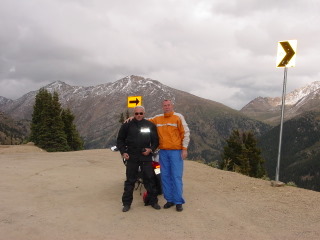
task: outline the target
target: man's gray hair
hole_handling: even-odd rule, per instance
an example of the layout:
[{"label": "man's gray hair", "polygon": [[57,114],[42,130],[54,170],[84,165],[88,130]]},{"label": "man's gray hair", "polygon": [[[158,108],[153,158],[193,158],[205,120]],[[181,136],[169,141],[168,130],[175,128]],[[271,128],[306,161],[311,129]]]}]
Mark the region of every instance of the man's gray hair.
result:
[{"label": "man's gray hair", "polygon": [[137,109],[142,109],[143,112],[145,112],[145,108],[142,106],[136,106],[135,108],[134,106],[134,111]]},{"label": "man's gray hair", "polygon": [[174,105],[174,101],[170,99],[165,99],[161,101],[163,102],[162,103],[166,101],[170,101],[172,105]]}]

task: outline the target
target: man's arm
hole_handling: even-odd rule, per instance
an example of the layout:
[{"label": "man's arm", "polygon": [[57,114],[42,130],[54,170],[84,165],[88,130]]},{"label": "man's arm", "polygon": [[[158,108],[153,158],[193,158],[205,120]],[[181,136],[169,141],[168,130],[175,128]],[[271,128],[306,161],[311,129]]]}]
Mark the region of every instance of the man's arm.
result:
[{"label": "man's arm", "polygon": [[117,139],[117,147],[119,150],[122,156],[125,153],[126,149],[126,143],[125,139],[126,141],[127,131],[127,124],[123,123],[121,127],[118,134]]},{"label": "man's arm", "polygon": [[142,153],[143,155],[147,156],[152,152],[153,152],[158,148],[159,144],[159,139],[156,126],[152,123],[150,123],[150,147],[146,148],[146,151]]},{"label": "man's arm", "polygon": [[182,159],[188,158],[187,157],[188,154],[187,149],[190,139],[190,131],[186,122],[183,116],[183,115],[180,114],[180,119],[179,130],[181,135],[182,141],[182,155],[181,153]]},{"label": "man's arm", "polygon": [[183,116],[184,115],[179,114],[180,122],[178,126],[180,127],[178,127],[182,141],[182,145],[183,149],[187,149],[190,139],[190,131],[186,122]]},{"label": "man's arm", "polygon": [[158,148],[159,144],[159,139],[156,126],[155,124],[152,124],[151,131],[151,148],[153,152]]},{"label": "man's arm", "polygon": [[128,118],[123,122],[126,123],[127,123],[131,121],[134,117],[130,117]]}]

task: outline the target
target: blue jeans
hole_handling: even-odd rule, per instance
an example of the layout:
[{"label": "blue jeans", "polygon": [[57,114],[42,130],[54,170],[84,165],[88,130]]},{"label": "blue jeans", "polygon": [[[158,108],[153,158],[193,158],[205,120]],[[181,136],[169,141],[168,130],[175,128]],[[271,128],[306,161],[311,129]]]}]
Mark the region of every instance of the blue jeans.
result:
[{"label": "blue jeans", "polygon": [[184,161],[181,156],[182,150],[164,150],[160,149],[159,158],[161,170],[161,175],[162,185],[164,197],[167,201],[167,202],[171,202],[175,204],[183,204],[186,202],[183,198],[183,180],[182,182],[183,173]]}]

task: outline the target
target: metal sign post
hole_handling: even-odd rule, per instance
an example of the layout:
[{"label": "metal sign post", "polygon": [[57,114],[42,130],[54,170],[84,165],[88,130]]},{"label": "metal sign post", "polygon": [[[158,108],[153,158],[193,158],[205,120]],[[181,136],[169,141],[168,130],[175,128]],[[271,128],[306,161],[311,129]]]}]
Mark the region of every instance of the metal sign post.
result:
[{"label": "metal sign post", "polygon": [[285,100],[286,91],[287,73],[287,67],[285,67],[284,70],[283,90],[282,97],[282,104],[281,113],[280,130],[279,142],[278,153],[277,164],[275,180],[278,181],[279,181],[279,177],[280,163],[281,149],[282,141],[283,123],[284,118]]},{"label": "metal sign post", "polygon": [[284,67],[284,76],[283,85],[282,102],[281,115],[280,128],[279,143],[278,154],[276,172],[275,181],[279,181],[280,162],[281,154],[282,139],[283,127],[284,116],[285,104],[286,89],[287,77],[287,71],[288,67],[294,67],[295,65],[296,50],[297,44],[297,40],[291,40],[287,41],[282,41],[278,42],[277,64],[277,68],[280,68]]}]

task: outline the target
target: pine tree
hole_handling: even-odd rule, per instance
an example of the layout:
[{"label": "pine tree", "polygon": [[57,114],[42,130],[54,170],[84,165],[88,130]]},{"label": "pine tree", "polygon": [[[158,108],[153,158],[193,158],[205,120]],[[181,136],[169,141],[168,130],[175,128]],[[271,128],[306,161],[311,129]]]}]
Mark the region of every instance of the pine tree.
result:
[{"label": "pine tree", "polygon": [[71,112],[70,109],[67,109],[62,111],[62,119],[64,123],[64,132],[66,133],[67,137],[67,141],[69,146],[71,150],[75,151],[84,149],[83,145],[83,141],[80,136],[78,132],[74,123],[73,122],[75,117],[74,116]]},{"label": "pine tree", "polygon": [[67,151],[71,149],[69,148],[67,140],[67,136],[64,130],[64,123],[62,119],[62,112],[63,110],[59,101],[59,97],[57,92],[53,92],[51,117],[52,121],[53,119],[51,127],[52,135],[53,142],[52,140],[53,145],[53,149],[55,149],[55,151]]},{"label": "pine tree", "polygon": [[70,150],[70,149],[67,143],[67,137],[64,131],[64,124],[61,116],[62,110],[61,106],[59,102],[58,94],[54,91],[53,97],[51,94],[51,100],[48,106],[44,108],[42,112],[43,120],[43,128],[41,129],[41,133],[40,138],[39,147],[43,148],[50,152],[55,151],[66,151]]},{"label": "pine tree", "polygon": [[54,92],[53,95],[44,89],[40,89],[39,93],[37,94],[32,117],[31,130],[30,140],[34,142],[38,146],[50,152],[55,151],[61,151],[78,150],[83,149],[83,142],[80,137],[73,123],[74,117],[69,110],[63,110],[59,101],[59,97],[57,92]]},{"label": "pine tree", "polygon": [[227,144],[224,148],[224,151],[222,157],[223,161],[220,168],[230,171],[235,171],[253,177],[262,178],[266,173],[263,165],[264,161],[261,156],[261,150],[257,146],[257,141],[254,136],[252,132],[242,132],[241,134],[239,130],[234,130],[228,140],[226,140]]},{"label": "pine tree", "polygon": [[122,113],[121,112],[119,122],[122,123],[123,123],[125,119],[124,118],[124,114]]},{"label": "pine tree", "polygon": [[35,98],[35,103],[33,109],[32,119],[31,128],[30,141],[33,141],[38,146],[42,135],[45,133],[46,129],[44,125],[46,115],[44,112],[45,109],[49,109],[50,108],[52,96],[51,95],[48,91],[42,88],[39,91]]}]

